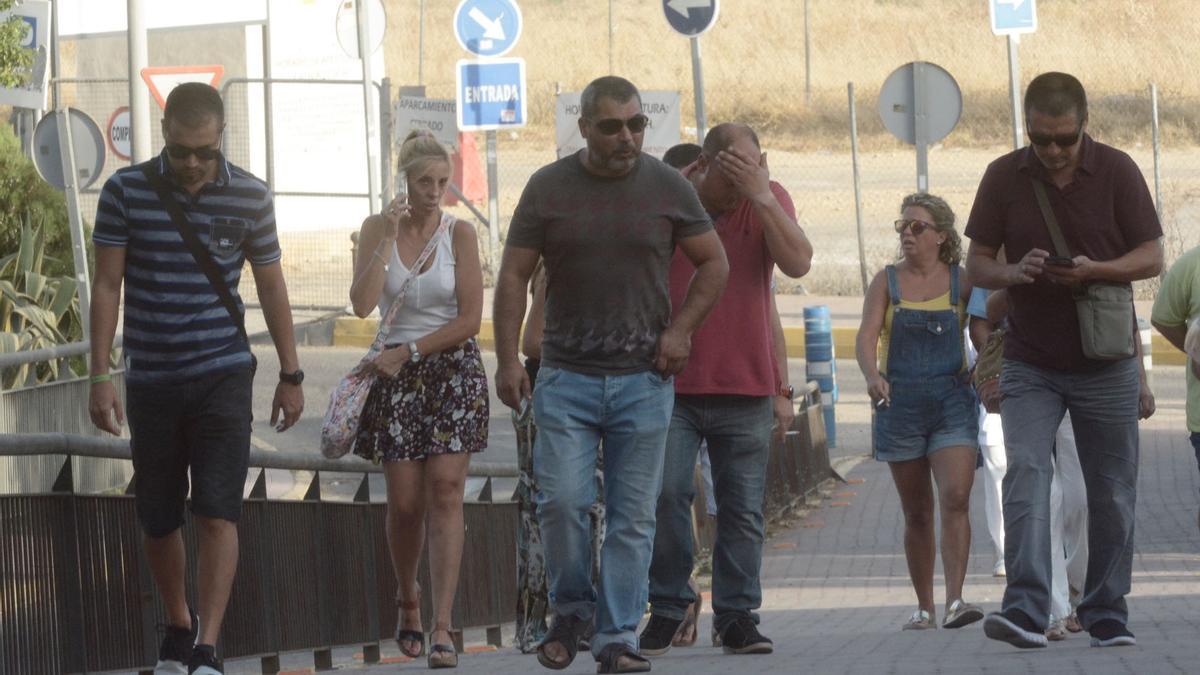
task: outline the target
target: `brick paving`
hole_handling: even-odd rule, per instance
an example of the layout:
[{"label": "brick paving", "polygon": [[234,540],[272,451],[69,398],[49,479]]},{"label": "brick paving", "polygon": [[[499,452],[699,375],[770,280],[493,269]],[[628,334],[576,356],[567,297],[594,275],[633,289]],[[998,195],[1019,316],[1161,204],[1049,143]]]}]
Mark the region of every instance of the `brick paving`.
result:
[{"label": "brick paving", "polygon": [[[820,504],[775,533],[766,545],[763,564],[764,592],[762,631],[776,641],[776,653],[768,656],[727,656],[707,644],[712,614],[702,615],[698,647],[676,649],[653,660],[653,672],[695,675],[739,673],[1052,673],[1200,673],[1200,536],[1196,521],[1200,500],[1200,476],[1184,427],[1182,367],[1155,368],[1160,411],[1143,425],[1136,554],[1129,626],[1139,639],[1136,647],[1092,649],[1086,634],[1076,634],[1045,649],[1022,651],[985,638],[979,624],[955,631],[903,632],[898,628],[916,606],[901,548],[902,518],[897,496],[886,467],[866,458],[860,440],[833,453],[848,482],[827,489]],[[964,596],[990,611],[998,609],[1004,581],[990,576],[992,560],[982,508],[982,485],[976,483],[972,501],[973,549]],[[507,647],[462,655],[459,672],[501,675],[546,672],[534,659]],[[424,661],[397,664],[395,645],[384,644],[385,663],[366,667],[350,648],[335,651],[335,668],[356,673],[391,673],[424,670]],[[863,424],[853,416],[866,402],[847,376],[848,390],[838,411],[848,427]],[[283,658],[284,668],[309,673],[312,662],[308,654],[289,654]],[[584,652],[565,673],[594,673],[595,663]],[[228,663],[230,674],[258,672],[257,659]],[[939,573],[935,596],[940,610],[944,600]],[[468,643],[482,643],[482,633],[467,633]]]}]

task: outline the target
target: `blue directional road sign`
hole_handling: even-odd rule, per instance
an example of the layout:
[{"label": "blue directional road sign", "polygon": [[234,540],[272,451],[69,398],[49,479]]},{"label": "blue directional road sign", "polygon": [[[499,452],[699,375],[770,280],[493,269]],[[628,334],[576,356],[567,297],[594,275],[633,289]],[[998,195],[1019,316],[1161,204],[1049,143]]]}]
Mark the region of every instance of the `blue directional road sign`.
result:
[{"label": "blue directional road sign", "polygon": [[513,127],[520,127],[526,125],[526,90],[525,61],[519,58],[506,58],[483,61],[461,60],[457,63],[456,78],[458,125],[460,130],[490,130]]},{"label": "blue directional road sign", "polygon": [[515,45],[521,34],[523,21],[520,10],[515,0],[462,0],[458,6],[454,16],[455,34],[459,43],[465,50],[482,57],[494,57],[504,55]]},{"label": "blue directional road sign", "polygon": [[991,24],[992,32],[996,35],[1006,35],[1036,32],[1037,27],[1036,6],[1035,0],[989,0]]},{"label": "blue directional road sign", "polygon": [[663,0],[663,9],[668,22],[675,31],[687,37],[695,37],[708,30],[714,24],[718,16],[719,6],[718,0]]}]

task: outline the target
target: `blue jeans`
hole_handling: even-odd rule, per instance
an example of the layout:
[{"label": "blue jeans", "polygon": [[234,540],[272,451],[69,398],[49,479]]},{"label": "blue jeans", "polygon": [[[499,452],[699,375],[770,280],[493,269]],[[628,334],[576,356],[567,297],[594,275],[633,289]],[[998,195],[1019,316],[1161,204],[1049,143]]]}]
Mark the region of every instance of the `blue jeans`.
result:
[{"label": "blue jeans", "polygon": [[678,395],[675,404],[667,441],[661,493],[657,503],[657,523],[649,587],[652,613],[679,620],[685,617],[688,605],[697,599],[688,585],[694,561],[690,505],[695,495],[694,469],[701,440],[707,440],[717,506],[717,529],[713,557],[713,593],[714,625],[718,633],[742,615],[758,622],[755,611],[761,604],[760,572],[764,534],[763,503],[773,417],[772,398],[723,395]]},{"label": "blue jeans", "polygon": [[[597,633],[590,646],[596,655],[607,645],[618,641],[638,650],[637,629],[647,601],[647,581],[655,529],[655,504],[661,480],[665,442],[674,399],[672,379],[664,380],[653,370],[625,375],[595,376],[544,366],[540,370],[534,391],[534,417],[539,431],[534,443],[534,473],[539,486],[538,515],[541,525],[551,601],[556,613],[587,619],[595,615]],[[600,441],[604,443],[604,476],[607,528],[602,549],[598,588],[593,587],[591,569],[591,523],[588,512],[595,500],[594,470]]]},{"label": "blue jeans", "polygon": [[1137,362],[1128,358],[1085,373],[1055,371],[1005,359],[1000,384],[1002,396],[1001,411],[1008,465],[1002,488],[1007,581],[1002,608],[1022,610],[1041,631],[1046,629],[1050,607],[1051,563],[1049,504],[1054,437],[1065,412],[1069,410],[1087,493],[1089,557],[1084,593],[1076,612],[1085,629],[1105,618],[1127,623],[1128,612],[1124,596],[1130,591],[1139,446],[1137,421],[1139,382]]}]

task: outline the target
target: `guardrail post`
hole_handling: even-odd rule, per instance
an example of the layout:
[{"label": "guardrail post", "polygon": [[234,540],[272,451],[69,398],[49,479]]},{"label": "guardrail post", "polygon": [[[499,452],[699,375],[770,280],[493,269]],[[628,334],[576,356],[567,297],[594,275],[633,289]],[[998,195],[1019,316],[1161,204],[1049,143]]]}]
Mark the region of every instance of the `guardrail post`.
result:
[{"label": "guardrail post", "polygon": [[[367,596],[363,598],[367,612],[368,629],[370,637],[375,640],[362,646],[364,663],[371,664],[381,662],[381,650],[378,638],[381,633],[378,599],[373,597],[373,593],[378,586],[376,558],[374,554],[373,539],[369,537],[362,538],[363,548],[359,553],[363,562],[363,571]],[[370,501],[369,474],[363,474],[361,482],[353,500],[356,503],[367,505]]]}]

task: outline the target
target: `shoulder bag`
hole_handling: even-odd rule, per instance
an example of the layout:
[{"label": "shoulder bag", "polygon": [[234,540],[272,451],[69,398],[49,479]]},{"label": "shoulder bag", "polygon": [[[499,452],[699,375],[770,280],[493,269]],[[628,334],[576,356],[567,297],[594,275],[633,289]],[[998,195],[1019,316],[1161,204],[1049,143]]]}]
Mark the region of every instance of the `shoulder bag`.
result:
[{"label": "shoulder bag", "polygon": [[[1072,292],[1076,306],[1083,354],[1088,359],[1106,361],[1121,360],[1135,355],[1133,295],[1130,283],[1097,280],[1074,285]],[[1067,257],[1071,255],[1049,202],[1045,188],[1041,181],[1032,179],[1037,200],[1058,255]]]},{"label": "shoulder bag", "polygon": [[443,213],[441,223],[402,283],[401,287],[386,316],[381,322],[376,338],[361,361],[334,387],[322,424],[320,445],[322,454],[329,459],[337,459],[349,453],[354,446],[366,400],[377,375],[371,363],[383,350],[386,337],[411,285],[449,227],[455,220],[454,216]]}]

